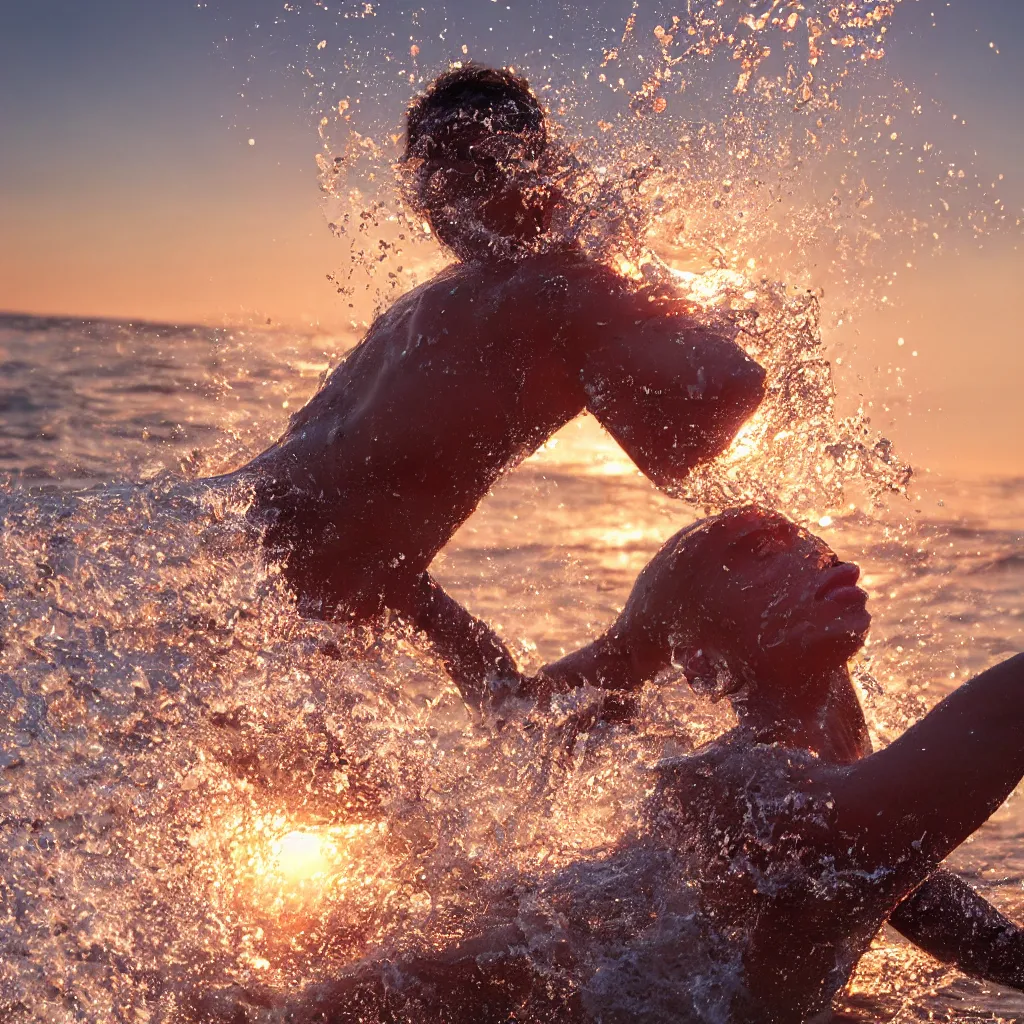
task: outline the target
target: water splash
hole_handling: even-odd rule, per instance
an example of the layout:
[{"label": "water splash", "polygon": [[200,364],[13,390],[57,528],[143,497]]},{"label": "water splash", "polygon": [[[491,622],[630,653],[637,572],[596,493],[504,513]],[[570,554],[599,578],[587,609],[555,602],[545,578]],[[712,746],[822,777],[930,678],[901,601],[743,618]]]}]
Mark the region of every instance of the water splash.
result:
[{"label": "water splash", "polygon": [[871,428],[870,419],[862,408],[855,416],[837,420],[832,369],[822,342],[819,324],[819,298],[813,294],[791,295],[783,287],[764,284],[755,289],[739,276],[718,273],[690,277],[689,289],[704,302],[732,304],[742,343],[767,371],[767,392],[763,404],[723,454],[692,473],[677,492],[688,501],[709,511],[752,502],[783,510],[795,518],[816,523],[828,512],[844,508],[851,483],[877,504],[888,494],[906,495],[913,471],[897,456],[890,441]]},{"label": "water splash", "polygon": [[[281,997],[370,960],[438,949],[511,917],[531,923],[540,980],[566,981],[546,954],[570,933],[581,956],[622,980],[616,998],[628,999],[631,964],[681,966],[666,954],[684,932],[695,954],[674,977],[728,980],[727,960],[710,937],[685,931],[688,892],[660,889],[659,928],[631,946],[625,932],[651,909],[623,882],[659,865],[614,851],[634,828],[650,779],[647,766],[665,753],[683,753],[729,725],[721,710],[668,681],[645,694],[637,729],[568,740],[574,718],[597,698],[586,692],[541,720],[513,716],[499,732],[472,720],[431,654],[401,630],[381,640],[299,617],[277,574],[262,564],[244,516],[246,495],[220,493],[165,475],[148,484],[44,495],[10,491],[0,506],[0,635],[0,878],[0,1014],[18,1024],[47,1020],[180,1022],[193,995],[240,987]],[[509,633],[569,646],[593,634],[612,609],[586,610],[587,601],[612,601],[679,519],[670,502],[636,482],[631,490],[609,490],[620,477],[592,476],[593,489],[569,496],[575,477],[540,460],[532,474],[509,480],[509,510],[540,502],[534,526],[514,524],[524,555],[494,563],[497,585],[472,588],[481,612]],[[888,696],[862,672],[860,681],[880,739],[898,733],[947,658],[926,657],[910,677],[895,644],[923,644],[956,657],[955,621],[964,602],[989,609],[988,625],[969,627],[984,643],[964,650],[977,668],[1012,635],[1014,579],[998,566],[1014,552],[1012,533],[993,534],[980,558],[946,546],[952,526],[875,546],[878,526],[864,517],[844,528],[841,551],[866,543],[869,587],[880,605],[871,672],[884,679]],[[885,1019],[893,1003],[919,1008],[950,975],[915,969],[911,954],[885,943],[864,964],[857,987],[865,1021]],[[604,501],[610,522],[649,524],[636,551],[614,535],[573,551],[583,569],[545,569],[562,587],[508,599],[509,577],[525,576],[558,532],[597,515]],[[483,569],[501,544],[499,526],[485,522],[470,561]],[[286,862],[299,836],[298,851],[322,882],[295,885]],[[1012,809],[1005,823],[1007,850],[981,862],[1006,873],[1015,856]],[[977,564],[973,597],[947,582],[949,567]],[[574,900],[577,915],[606,906],[603,930],[564,913]],[[546,503],[536,489],[550,475],[563,482]],[[581,599],[583,572],[596,574],[596,594]],[[546,456],[572,458],[569,438]],[[897,585],[908,592],[897,601],[885,599]]]},{"label": "water splash", "polygon": [[[243,515],[246,501],[162,476],[150,484],[42,497],[14,490],[2,500],[0,708],[0,1015],[15,1021],[182,1020],[191,992],[238,984],[285,993],[361,960],[452,943],[495,916],[489,897],[522,883],[538,940],[564,935],[565,887],[573,871],[609,927],[585,948],[616,978],[615,999],[630,1000],[627,932],[650,905],[616,901],[622,877],[639,879],[645,864],[601,859],[634,825],[649,762],[667,748],[680,753],[724,727],[723,715],[671,686],[647,695],[638,734],[566,745],[566,729],[583,707],[566,705],[549,721],[514,722],[498,733],[471,721],[430,655],[400,631],[382,641],[299,618],[278,577],[261,563]],[[773,397],[729,453],[694,477],[684,494],[698,506],[756,499],[811,518],[841,504],[851,481],[881,493],[906,487],[906,470],[863,416],[836,423],[833,388],[808,269],[825,239],[834,249],[833,268],[865,302],[875,293],[864,281],[883,228],[927,243],[946,221],[893,214],[859,175],[837,172],[834,187],[799,200],[788,194],[809,168],[890,115],[884,105],[845,121],[837,113],[858,68],[874,63],[897,4],[839,3],[832,14],[768,0],[758,6],[696,4],[646,33],[641,9],[586,75],[619,102],[585,133],[575,133],[588,94],[555,84],[544,95],[564,127],[557,180],[576,200],[561,230],[625,273],[699,299],[716,323],[729,325],[768,368]],[[333,230],[356,245],[355,275],[334,275],[358,323],[364,270],[380,305],[443,262],[423,224],[392,198],[395,135],[352,120],[357,105],[310,72],[322,110],[319,168]],[[885,945],[864,966],[855,994],[870,1003],[861,1020],[913,1015],[940,978]],[[715,982],[728,960],[683,927],[692,904],[678,890],[646,950],[695,947],[706,960],[685,962],[685,974]],[[727,110],[697,123],[674,106],[695,93],[718,52],[728,58]],[[251,446],[255,400],[233,413],[236,438],[218,436],[224,463]],[[883,702],[862,675],[881,737],[899,730],[908,716],[904,701]],[[1006,643],[1015,621],[1007,599],[988,644]],[[328,346],[308,362],[308,387],[341,346]],[[879,553],[890,578],[910,571],[902,555]],[[780,109],[792,112],[797,128],[766,129]],[[294,857],[323,884],[294,884]],[[154,453],[148,443],[119,468],[129,473]],[[527,618],[534,635],[552,628],[547,611]],[[108,469],[95,451],[83,464],[90,479]],[[169,442],[201,446],[204,435],[180,437],[167,425]],[[411,47],[402,74],[424,77]],[[276,408],[300,395],[271,386]],[[628,551],[632,574],[650,551]],[[362,3],[346,13],[358,21],[374,12]],[[331,131],[360,128],[335,147]],[[220,392],[226,375],[199,373]],[[942,607],[934,620],[956,619],[957,607]],[[539,536],[527,560],[551,543]],[[917,586],[935,589],[930,569]],[[937,625],[931,644],[949,639]]]},{"label": "water splash", "polygon": [[[189,1020],[189,994],[235,984],[285,990],[296,982],[322,979],[366,955],[388,956],[457,939],[486,908],[486,893],[518,872],[557,868],[628,827],[629,784],[640,755],[566,755],[562,724],[580,710],[572,705],[551,721],[495,735],[469,721],[457,693],[424,651],[399,632],[386,641],[299,617],[277,574],[263,565],[244,517],[245,495],[223,495],[165,476],[153,484],[38,497],[15,494],[4,499],[0,575],[4,589],[0,743],[2,910],[0,1008],[8,1020],[37,1020],[40,1014],[83,1015],[86,1020]],[[570,810],[585,791],[587,811]]]}]

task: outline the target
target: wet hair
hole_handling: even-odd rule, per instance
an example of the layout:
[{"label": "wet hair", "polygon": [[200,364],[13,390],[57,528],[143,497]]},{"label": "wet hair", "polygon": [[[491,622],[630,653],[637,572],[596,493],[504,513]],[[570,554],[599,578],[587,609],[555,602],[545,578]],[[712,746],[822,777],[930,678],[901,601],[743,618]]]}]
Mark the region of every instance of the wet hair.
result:
[{"label": "wet hair", "polygon": [[545,112],[526,80],[505,69],[498,69],[472,62],[453,67],[439,76],[408,108],[405,147],[405,158],[412,156],[427,137],[437,138],[463,120],[486,120],[493,130],[520,134],[528,140],[530,156],[536,160],[547,144],[547,133]]},{"label": "wet hair", "polygon": [[[541,193],[531,191],[535,182],[520,172],[532,162],[540,159],[548,143],[545,113],[526,81],[510,71],[472,63],[455,67],[438,77],[407,109],[406,151],[400,165],[406,201],[414,212],[427,218],[436,238],[462,261],[514,261],[534,251],[544,231]],[[515,180],[522,204],[524,213],[498,228],[479,215],[489,201]]]}]

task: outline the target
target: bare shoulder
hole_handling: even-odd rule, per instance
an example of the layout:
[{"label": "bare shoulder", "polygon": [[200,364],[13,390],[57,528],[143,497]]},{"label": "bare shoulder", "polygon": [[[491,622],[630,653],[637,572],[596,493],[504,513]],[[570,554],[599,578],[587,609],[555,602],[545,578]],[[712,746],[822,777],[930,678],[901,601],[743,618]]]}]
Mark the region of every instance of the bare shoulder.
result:
[{"label": "bare shoulder", "polygon": [[471,269],[462,263],[455,263],[443,269],[428,280],[401,295],[389,306],[376,316],[367,334],[367,338],[385,331],[390,332],[424,305],[433,305],[439,297],[459,289],[471,275]]},{"label": "bare shoulder", "polygon": [[636,318],[646,304],[636,285],[604,264],[595,261],[578,252],[546,254],[523,263],[517,276],[516,288],[532,293],[540,307],[565,319],[599,320],[620,317]]},{"label": "bare shoulder", "polygon": [[534,317],[553,318],[563,324],[578,320],[600,322],[613,320],[630,322],[681,311],[681,304],[656,300],[642,288],[605,265],[577,251],[538,255],[511,264],[458,263],[448,267],[429,281],[403,296],[374,323],[371,334],[415,309],[434,313],[473,305],[481,315],[508,309],[530,312]]},{"label": "bare shoulder", "polygon": [[572,337],[597,324],[636,322],[642,301],[634,297],[633,286],[610,269],[577,253],[557,253],[528,258],[514,263],[461,263],[450,266],[425,284],[403,296],[372,325],[369,336],[395,335],[414,323],[417,331],[425,324],[445,324],[454,332],[456,323],[460,337],[471,324],[473,330],[489,325],[499,328],[499,334],[513,333],[521,337]]},{"label": "bare shoulder", "polygon": [[585,328],[636,326],[648,320],[671,320],[673,329],[682,334],[690,331],[721,336],[736,334],[723,325],[710,324],[706,310],[665,291],[628,279],[605,264],[576,251],[543,254],[509,264],[454,263],[428,281],[402,296],[374,322],[369,334],[376,334],[382,329],[394,329],[397,321],[416,310],[436,312],[475,305],[481,315],[503,308],[528,309],[536,317],[551,317],[563,324],[577,323]]},{"label": "bare shoulder", "polygon": [[748,824],[755,818],[772,827],[820,812],[820,807],[829,805],[831,770],[810,752],[753,742],[739,730],[734,730],[690,755],[663,761],[657,766],[656,801],[660,810],[672,816],[674,810],[689,817],[696,812],[707,821],[721,815],[728,817],[738,808],[744,808],[743,820]]}]

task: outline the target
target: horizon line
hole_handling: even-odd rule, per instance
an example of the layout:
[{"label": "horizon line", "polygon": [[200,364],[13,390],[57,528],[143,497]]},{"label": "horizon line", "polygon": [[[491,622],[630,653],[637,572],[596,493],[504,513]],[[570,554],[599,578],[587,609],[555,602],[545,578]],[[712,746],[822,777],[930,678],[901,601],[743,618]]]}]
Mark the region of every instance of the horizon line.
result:
[{"label": "horizon line", "polygon": [[278,330],[313,335],[320,333],[340,334],[351,333],[354,329],[350,327],[332,326],[322,323],[295,323],[283,321],[230,321],[218,322],[188,319],[178,320],[156,319],[148,317],[125,317],[60,313],[43,313],[0,309],[0,324],[12,321],[34,321],[52,326],[63,324],[124,326],[187,331],[205,331],[246,330],[265,332]]}]

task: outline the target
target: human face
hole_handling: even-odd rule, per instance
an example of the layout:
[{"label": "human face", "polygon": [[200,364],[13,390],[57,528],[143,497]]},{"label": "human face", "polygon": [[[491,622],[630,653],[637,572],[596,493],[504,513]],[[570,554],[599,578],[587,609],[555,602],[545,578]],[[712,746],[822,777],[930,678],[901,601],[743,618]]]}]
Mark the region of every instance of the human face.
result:
[{"label": "human face", "polygon": [[417,171],[418,193],[425,212],[441,238],[458,251],[460,239],[483,235],[516,243],[530,243],[547,230],[558,199],[557,192],[546,183],[531,152],[531,141],[527,133],[495,130],[486,121],[467,119],[447,126],[426,140],[420,150]]},{"label": "human face", "polygon": [[704,602],[724,653],[736,655],[762,677],[790,676],[842,666],[861,646],[871,622],[866,606],[867,594],[856,585],[861,571],[855,564],[841,562],[824,542],[784,518],[753,512],[726,524],[716,547],[721,570],[709,572]]}]

